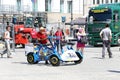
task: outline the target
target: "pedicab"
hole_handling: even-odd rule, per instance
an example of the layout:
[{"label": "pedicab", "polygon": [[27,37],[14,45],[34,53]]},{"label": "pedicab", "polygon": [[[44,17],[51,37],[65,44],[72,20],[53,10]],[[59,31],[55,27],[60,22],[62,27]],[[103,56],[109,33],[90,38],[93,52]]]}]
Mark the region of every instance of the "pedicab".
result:
[{"label": "pedicab", "polygon": [[54,39],[57,37],[53,36],[48,36],[49,44],[41,45],[43,44],[33,44],[35,45],[31,44],[25,45],[25,54],[27,57],[27,59],[28,63],[32,64],[36,64],[41,61],[45,61],[48,60],[52,66],[59,66],[61,62],[75,62],[73,63],[78,64],[82,62],[83,58],[82,53],[80,51],[76,51],[73,47],[74,43],[70,42],[73,40],[67,40],[65,43],[64,49],[63,47],[61,53],[57,51],[56,46],[59,44],[54,41],[52,41],[53,37]]}]

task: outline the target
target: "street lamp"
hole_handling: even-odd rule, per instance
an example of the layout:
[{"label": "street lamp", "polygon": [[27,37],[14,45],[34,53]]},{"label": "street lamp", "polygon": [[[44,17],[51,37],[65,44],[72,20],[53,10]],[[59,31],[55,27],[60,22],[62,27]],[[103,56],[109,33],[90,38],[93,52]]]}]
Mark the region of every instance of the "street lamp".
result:
[{"label": "street lamp", "polygon": [[71,22],[70,26],[71,24],[70,29],[70,35],[72,38],[73,34],[73,24],[74,26],[73,19],[73,0],[71,0]]},{"label": "street lamp", "polygon": [[84,15],[84,8],[85,10],[84,5],[84,0],[83,1],[83,17]]}]

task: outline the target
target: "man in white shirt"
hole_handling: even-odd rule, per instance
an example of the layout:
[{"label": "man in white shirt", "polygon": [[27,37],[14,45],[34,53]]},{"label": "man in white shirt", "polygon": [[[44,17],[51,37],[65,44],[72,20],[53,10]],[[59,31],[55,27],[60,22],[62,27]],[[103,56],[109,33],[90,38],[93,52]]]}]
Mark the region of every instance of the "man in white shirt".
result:
[{"label": "man in white shirt", "polygon": [[7,25],[6,30],[4,34],[5,45],[6,49],[2,52],[4,53],[1,53],[1,56],[2,58],[4,54],[7,53],[7,58],[11,58],[10,55],[11,55],[10,46],[10,39],[12,39],[10,36],[10,32],[11,28],[12,27],[8,26]]},{"label": "man in white shirt", "polygon": [[110,43],[112,38],[112,34],[108,24],[106,24],[105,28],[101,30],[100,35],[100,36],[103,41],[102,55],[102,58],[105,58],[105,50],[107,46],[107,50],[109,54],[108,54],[110,59],[111,57],[112,59],[112,53],[110,49]]}]

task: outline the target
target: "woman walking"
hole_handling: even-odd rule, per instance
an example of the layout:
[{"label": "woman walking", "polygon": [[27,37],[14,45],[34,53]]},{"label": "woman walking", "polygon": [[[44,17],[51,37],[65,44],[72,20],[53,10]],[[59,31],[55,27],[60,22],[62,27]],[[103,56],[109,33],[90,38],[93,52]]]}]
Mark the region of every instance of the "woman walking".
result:
[{"label": "woman walking", "polygon": [[81,51],[83,54],[84,51],[85,43],[81,42],[81,40],[85,35],[86,37],[86,34],[84,28],[80,28],[77,33],[76,36],[77,34],[77,39],[78,39],[77,43],[77,47],[76,45],[78,51]]}]

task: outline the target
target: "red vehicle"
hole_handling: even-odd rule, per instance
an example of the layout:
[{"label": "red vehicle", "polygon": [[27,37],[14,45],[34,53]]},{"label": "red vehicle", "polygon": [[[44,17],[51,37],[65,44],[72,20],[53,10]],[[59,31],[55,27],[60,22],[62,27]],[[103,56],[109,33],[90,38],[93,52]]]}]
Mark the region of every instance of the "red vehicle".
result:
[{"label": "red vehicle", "polygon": [[[35,31],[33,31],[33,30],[35,26],[37,28],[40,26],[38,25],[42,23],[42,25],[45,25],[45,21],[44,21],[43,17],[26,17],[25,23],[23,22],[16,22],[18,23],[14,25],[15,35],[15,43],[16,45],[21,44],[22,44],[23,48],[24,47],[26,43],[32,42],[33,38],[35,41]],[[34,26],[34,27],[30,27],[30,26]]]},{"label": "red vehicle", "polygon": [[27,27],[23,24],[21,24],[23,22],[20,22],[20,24],[15,24],[14,26],[15,34],[15,45],[19,45],[20,43],[24,48],[25,44],[26,44],[30,42],[31,42],[31,41],[33,37],[34,36],[30,33],[34,32],[32,30],[34,29],[31,27]]}]

